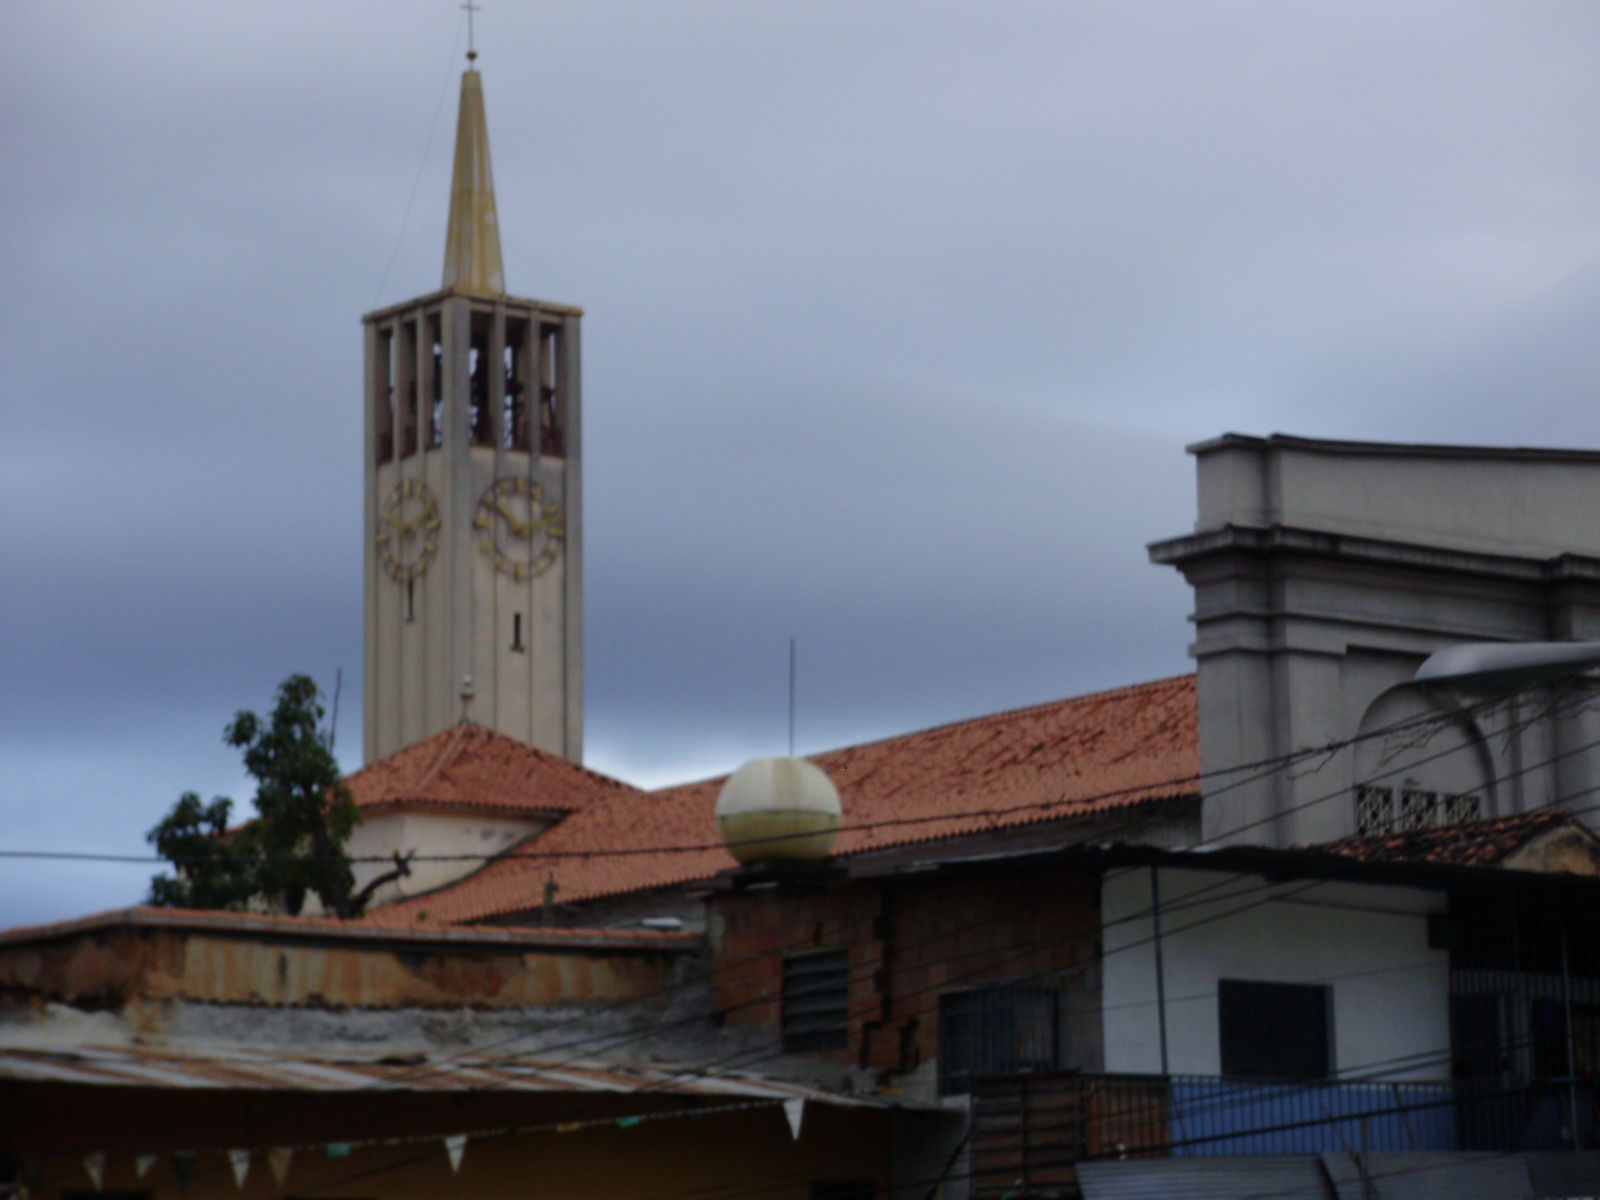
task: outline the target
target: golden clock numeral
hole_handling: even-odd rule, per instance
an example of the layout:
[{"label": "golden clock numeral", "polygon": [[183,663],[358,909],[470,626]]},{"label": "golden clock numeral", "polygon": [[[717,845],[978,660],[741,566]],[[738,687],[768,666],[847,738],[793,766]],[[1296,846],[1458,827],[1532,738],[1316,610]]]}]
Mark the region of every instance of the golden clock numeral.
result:
[{"label": "golden clock numeral", "polygon": [[[383,501],[380,518],[374,535],[382,569],[397,582],[409,581],[424,574],[437,548],[436,540],[429,534],[440,526],[437,503],[424,481],[414,478],[398,481]],[[415,513],[414,519],[406,521],[406,513]]]}]

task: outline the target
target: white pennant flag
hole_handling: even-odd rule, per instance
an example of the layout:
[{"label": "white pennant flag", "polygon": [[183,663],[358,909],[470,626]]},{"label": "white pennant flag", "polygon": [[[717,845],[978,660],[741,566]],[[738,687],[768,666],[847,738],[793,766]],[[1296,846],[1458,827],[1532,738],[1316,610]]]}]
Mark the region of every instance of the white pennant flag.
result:
[{"label": "white pennant flag", "polygon": [[180,1196],[186,1196],[188,1187],[192,1179],[196,1154],[192,1151],[185,1151],[172,1153],[172,1166],[178,1185]]},{"label": "white pennant flag", "polygon": [[468,1138],[467,1134],[459,1134],[446,1137],[444,1142],[453,1173],[458,1173]]},{"label": "white pennant flag", "polygon": [[86,1171],[92,1181],[95,1191],[99,1193],[102,1189],[105,1161],[105,1153],[97,1151],[85,1154],[82,1161]]},{"label": "white pennant flag", "polygon": [[227,1152],[237,1187],[242,1188],[249,1171],[251,1159],[251,1153],[249,1149],[234,1149]]},{"label": "white pennant flag", "polygon": [[274,1147],[268,1151],[268,1163],[275,1181],[280,1187],[284,1185],[293,1154],[292,1148],[284,1147]]},{"label": "white pennant flag", "polygon": [[142,1179],[156,1160],[156,1156],[148,1154],[136,1156],[134,1162],[136,1174],[136,1178]]},{"label": "white pennant flag", "polygon": [[783,1108],[791,1130],[792,1140],[799,1140],[805,1102],[803,1098],[796,1098],[783,1101]]}]

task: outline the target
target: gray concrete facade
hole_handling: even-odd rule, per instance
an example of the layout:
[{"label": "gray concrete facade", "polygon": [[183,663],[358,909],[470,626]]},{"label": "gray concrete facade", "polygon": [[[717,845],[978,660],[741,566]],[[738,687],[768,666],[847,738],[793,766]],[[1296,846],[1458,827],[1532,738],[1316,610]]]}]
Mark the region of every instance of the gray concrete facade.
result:
[{"label": "gray concrete facade", "polygon": [[1408,682],[1422,659],[1459,642],[1600,639],[1600,452],[1363,443],[1231,434],[1190,447],[1198,463],[1198,516],[1194,533],[1151,544],[1152,561],[1177,567],[1192,585],[1204,788],[1202,831],[1207,842],[1305,846],[1350,835],[1510,814],[1557,803],[1584,817],[1600,800],[1600,724],[1588,684],[1568,684],[1506,698],[1426,692]]}]

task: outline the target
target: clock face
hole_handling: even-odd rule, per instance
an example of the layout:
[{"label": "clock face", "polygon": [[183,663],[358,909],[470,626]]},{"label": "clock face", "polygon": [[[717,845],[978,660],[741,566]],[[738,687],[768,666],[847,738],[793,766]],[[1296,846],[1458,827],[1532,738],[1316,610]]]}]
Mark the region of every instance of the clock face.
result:
[{"label": "clock face", "polygon": [[436,499],[423,481],[411,479],[396,484],[380,507],[375,534],[380,566],[395,582],[408,582],[423,574],[436,552],[438,532],[441,524]]},{"label": "clock face", "polygon": [[523,475],[498,477],[480,497],[472,525],[478,531],[480,548],[498,571],[519,581],[541,574],[558,556],[563,535],[563,514],[559,504],[547,498],[540,484]]}]

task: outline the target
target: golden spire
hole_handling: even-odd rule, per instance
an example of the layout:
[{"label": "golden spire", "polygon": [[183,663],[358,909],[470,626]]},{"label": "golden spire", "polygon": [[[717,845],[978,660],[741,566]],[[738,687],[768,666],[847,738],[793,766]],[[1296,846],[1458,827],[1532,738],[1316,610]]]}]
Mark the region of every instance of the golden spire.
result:
[{"label": "golden spire", "polygon": [[469,66],[462,77],[451,199],[442,284],[446,290],[495,295],[506,294],[480,73],[471,64],[477,54],[469,52]]}]

